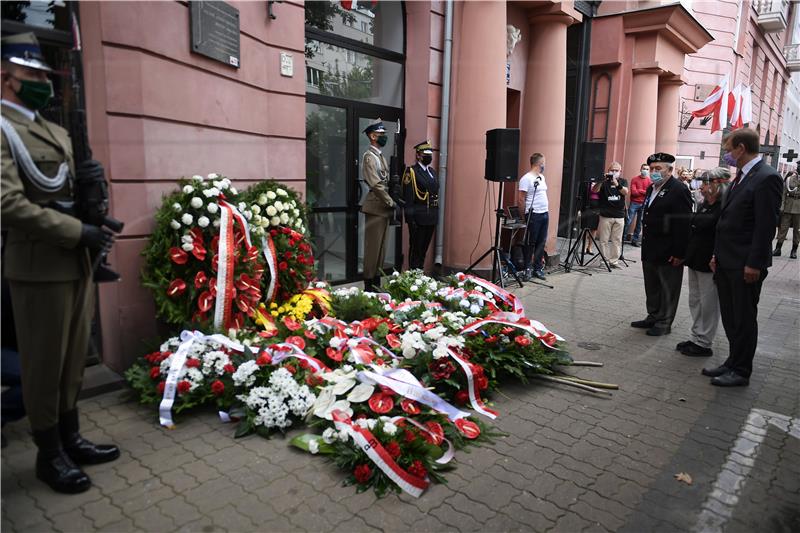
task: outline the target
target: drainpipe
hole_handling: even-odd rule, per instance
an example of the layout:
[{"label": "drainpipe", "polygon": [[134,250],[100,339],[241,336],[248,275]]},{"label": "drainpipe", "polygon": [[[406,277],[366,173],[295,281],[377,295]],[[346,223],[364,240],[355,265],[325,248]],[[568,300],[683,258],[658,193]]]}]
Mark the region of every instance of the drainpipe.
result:
[{"label": "drainpipe", "polygon": [[435,257],[434,262],[437,267],[441,267],[443,260],[443,231],[445,216],[446,183],[447,173],[449,131],[449,112],[453,30],[453,0],[445,0],[445,25],[443,71],[443,85],[441,105],[441,113],[439,147],[440,147],[439,172],[440,189],[439,196],[438,228],[436,232],[435,251]]}]

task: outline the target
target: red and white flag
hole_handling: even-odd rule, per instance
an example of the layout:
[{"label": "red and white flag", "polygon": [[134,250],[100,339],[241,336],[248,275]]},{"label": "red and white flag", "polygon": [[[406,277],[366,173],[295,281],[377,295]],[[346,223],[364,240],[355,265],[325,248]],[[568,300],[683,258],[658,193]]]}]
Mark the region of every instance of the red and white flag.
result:
[{"label": "red and white flag", "polygon": [[741,128],[752,120],[752,111],[751,92],[750,87],[740,84],[732,91],[730,101],[731,105],[730,118],[730,124],[733,130]]},{"label": "red and white flag", "polygon": [[711,131],[714,132],[722,129],[727,125],[729,101],[729,76],[725,75],[721,82],[713,89],[703,103],[703,107],[697,110],[692,112],[692,116],[696,118],[707,117],[705,116],[713,115]]}]

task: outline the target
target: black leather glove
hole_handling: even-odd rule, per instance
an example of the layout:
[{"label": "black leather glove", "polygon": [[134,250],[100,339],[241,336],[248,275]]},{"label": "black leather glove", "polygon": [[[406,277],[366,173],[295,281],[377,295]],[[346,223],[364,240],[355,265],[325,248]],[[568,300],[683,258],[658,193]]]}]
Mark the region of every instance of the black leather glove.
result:
[{"label": "black leather glove", "polygon": [[80,240],[79,245],[84,246],[92,250],[106,252],[110,251],[115,239],[114,234],[107,228],[89,224],[82,224]]},{"label": "black leather glove", "polygon": [[104,178],[104,169],[101,163],[96,160],[91,159],[89,160],[85,160],[76,167],[76,181],[88,180],[92,180]]}]

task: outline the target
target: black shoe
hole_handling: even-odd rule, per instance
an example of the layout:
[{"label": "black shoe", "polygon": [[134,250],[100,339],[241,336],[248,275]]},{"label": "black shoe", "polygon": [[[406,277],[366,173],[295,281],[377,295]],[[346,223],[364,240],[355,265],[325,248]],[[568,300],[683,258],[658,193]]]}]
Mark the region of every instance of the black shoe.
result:
[{"label": "black shoe", "polygon": [[649,336],[661,336],[666,335],[671,333],[671,327],[665,327],[653,326],[647,330],[646,333]]},{"label": "black shoe", "polygon": [[781,256],[781,245],[777,245],[774,250],[772,254],[773,257],[777,257]]},{"label": "black shoe", "polygon": [[633,241],[629,244],[633,247],[640,247],[640,243],[637,241]]},{"label": "black shoe", "polygon": [[705,376],[714,378],[723,375],[731,370],[727,367],[723,365],[718,367],[710,369],[705,369],[707,368],[702,369],[701,373]]},{"label": "black shoe", "polygon": [[789,257],[792,259],[797,259],[797,247],[793,247],[792,249]]},{"label": "black shoe", "polygon": [[717,377],[711,378],[711,384],[716,386],[727,387],[745,386],[749,385],[749,378],[742,376],[731,370]]},{"label": "black shoe", "polygon": [[692,342],[685,346],[680,350],[682,354],[687,356],[694,357],[707,357],[713,355],[713,350],[709,348],[704,348]]},{"label": "black shoe", "polygon": [[646,319],[642,320],[631,322],[631,327],[643,329],[648,329],[653,327],[655,323]]},{"label": "black shoe", "polygon": [[686,346],[694,343],[691,341],[682,341],[676,345],[675,350],[680,351]]},{"label": "black shoe", "polygon": [[59,418],[59,427],[61,440],[63,448],[67,455],[76,463],[81,465],[94,464],[99,464],[114,461],[121,455],[118,447],[114,445],[95,444],[82,437],[79,432],[78,412],[76,408],[72,410],[61,414]]},{"label": "black shoe", "polygon": [[534,277],[540,280],[546,280],[546,278],[543,272],[539,271],[534,271],[533,276]]},{"label": "black shoe", "polygon": [[54,426],[46,430],[33,432],[34,441],[38,448],[36,460],[36,477],[44,482],[57,492],[72,494],[84,492],[91,487],[91,480],[73,461],[64,451],[61,446],[58,427]]}]

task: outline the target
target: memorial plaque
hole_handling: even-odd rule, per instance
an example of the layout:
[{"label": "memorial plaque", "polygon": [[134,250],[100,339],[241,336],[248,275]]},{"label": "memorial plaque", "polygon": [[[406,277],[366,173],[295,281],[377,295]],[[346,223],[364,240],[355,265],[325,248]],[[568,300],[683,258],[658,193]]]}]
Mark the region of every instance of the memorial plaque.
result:
[{"label": "memorial plaque", "polygon": [[239,10],[223,1],[215,1],[205,0],[190,2],[190,15],[192,51],[238,68],[240,67],[240,31]]}]

